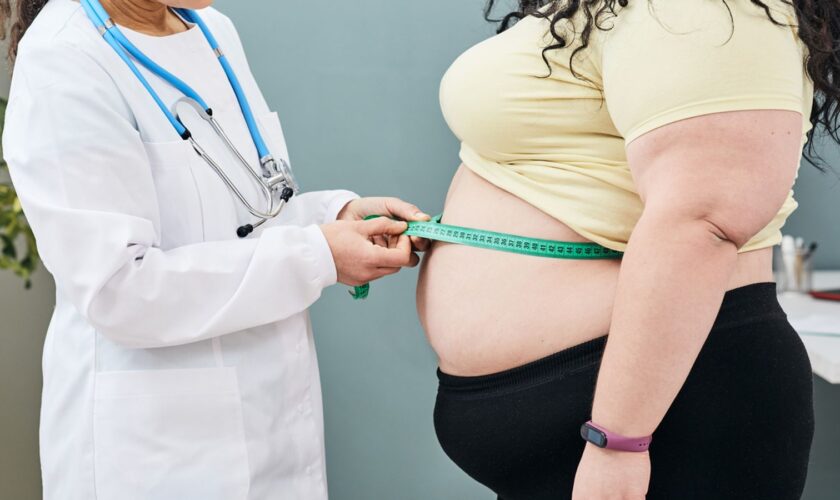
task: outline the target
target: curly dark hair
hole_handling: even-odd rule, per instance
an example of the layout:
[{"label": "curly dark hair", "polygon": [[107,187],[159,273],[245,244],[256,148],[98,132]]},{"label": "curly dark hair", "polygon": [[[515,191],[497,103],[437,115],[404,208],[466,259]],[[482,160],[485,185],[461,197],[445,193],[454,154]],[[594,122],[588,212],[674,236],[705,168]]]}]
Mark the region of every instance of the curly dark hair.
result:
[{"label": "curly dark hair", "polygon": [[[840,0],[780,0],[794,8],[798,22],[798,35],[809,50],[805,65],[807,73],[814,84],[815,96],[810,119],[813,127],[809,134],[805,158],[813,164],[822,168],[813,137],[817,130],[821,130],[835,142],[840,143]],[[572,60],[578,52],[587,49],[593,29],[605,30],[604,21],[620,14],[616,7],[626,7],[630,0],[519,0],[517,9],[498,20],[500,32],[505,31],[517,21],[529,15],[539,16],[550,20],[550,32],[555,42],[544,48],[543,57],[547,64],[546,51],[564,49],[569,42],[558,28],[561,22],[572,18],[582,11],[586,21],[580,34],[580,44],[569,54]],[[13,7],[11,0],[0,0],[0,39],[10,38],[8,58],[13,62],[17,53],[18,43],[48,0],[17,0]],[[752,4],[766,13],[769,22],[779,25],[784,24],[774,18],[769,7],[761,0],[749,0]],[[489,0],[484,11],[489,21],[497,0]],[[728,0],[718,0],[729,8]]]},{"label": "curly dark hair", "polygon": [[[9,0],[0,0],[0,39],[4,40],[9,37],[8,59],[13,63],[16,56],[19,42],[28,28],[32,23],[37,15],[43,8],[49,0],[18,0],[14,4]],[[11,26],[8,26],[10,20],[12,20]]]},{"label": "curly dark hair", "polygon": [[[780,0],[795,9],[798,23],[798,36],[808,48],[808,56],[804,62],[807,73],[814,85],[815,95],[810,120],[813,126],[808,135],[808,145],[805,152],[805,159],[822,170],[826,168],[815,147],[814,134],[819,129],[840,145],[840,61],[840,0]],[[584,79],[574,72],[573,64],[574,56],[588,47],[593,29],[608,30],[603,22],[620,14],[620,8],[628,6],[629,0],[519,0],[517,9],[498,19],[491,18],[498,0],[488,0],[485,9],[485,18],[499,24],[498,33],[508,29],[519,20],[532,15],[550,20],[550,32],[555,42],[543,49],[543,59],[548,64],[545,52],[564,49],[571,43],[559,28],[560,24],[582,13],[585,19],[585,24],[580,31],[580,44],[570,53],[570,65],[576,77]],[[768,5],[760,0],[749,0],[755,7],[764,11],[770,22],[781,26],[786,25],[774,18]],[[716,0],[721,2],[729,9],[729,0]]]}]

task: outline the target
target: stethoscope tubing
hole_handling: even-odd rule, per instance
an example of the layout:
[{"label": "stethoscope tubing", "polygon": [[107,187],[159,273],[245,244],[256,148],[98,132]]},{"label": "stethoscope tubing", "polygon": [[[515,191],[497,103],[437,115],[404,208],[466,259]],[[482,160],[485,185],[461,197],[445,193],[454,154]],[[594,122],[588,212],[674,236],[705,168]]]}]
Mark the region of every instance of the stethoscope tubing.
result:
[{"label": "stethoscope tubing", "polygon": [[[212,33],[198,14],[190,9],[173,9],[183,19],[198,26],[219,61],[236,97],[258,154],[263,176],[256,173],[237,149],[213,115],[212,110],[195,90],[182,80],[153,61],[128,40],[113,22],[99,0],[80,0],[83,9],[105,40],[125,63],[151,96],[181,138],[188,141],[199,156],[213,169],[223,182],[250,214],[259,219],[256,223],[242,226],[236,232],[241,237],[247,236],[256,227],[277,216],[294,193],[294,182],[286,164],[282,163],[286,171],[280,172],[262,137],[247,98],[233,69]],[[268,207],[265,213],[252,205],[223,170],[198,143],[176,114],[168,109],[159,96],[131,59],[131,56],[150,71],[163,79],[185,95],[175,103],[187,102],[209,124],[256,184]],[[275,205],[274,191],[281,182],[280,201]]]},{"label": "stethoscope tubing", "polygon": [[270,156],[269,150],[265,144],[261,134],[256,123],[252,110],[239,81],[235,73],[230,65],[226,55],[222,52],[218,43],[206,24],[196,12],[188,9],[175,9],[175,11],[181,15],[188,21],[197,25],[204,35],[213,50],[217,55],[220,63],[234,91],[249,130],[253,139],[261,161]]},{"label": "stethoscope tubing", "polygon": [[222,139],[227,148],[237,159],[255,183],[258,189],[265,198],[269,208],[267,212],[263,212],[257,209],[249,202],[224,171],[191,135],[188,140],[195,151],[216,173],[252,215],[261,219],[270,219],[276,217],[282,209],[282,204],[275,208],[274,203],[273,188],[248,165],[247,161],[233,145],[225,131],[215,119],[202,108],[201,104],[184,95],[178,102],[183,102],[193,107],[201,118],[205,120]]},{"label": "stethoscope tubing", "polygon": [[[104,39],[115,51],[126,64],[151,96],[168,120],[185,141],[190,135],[186,128],[165,105],[147,80],[132,61],[129,55],[130,51],[140,55],[142,57],[135,57],[151,71],[159,75],[182,92],[194,98],[198,94],[179,79],[150,60],[123,36],[110,19],[110,17],[99,2],[95,0],[80,0],[82,7]],[[152,64],[152,67],[144,64],[144,60]],[[197,101],[204,103],[199,95]],[[127,44],[121,43],[120,38],[124,40]],[[201,104],[206,109],[206,104]]]}]

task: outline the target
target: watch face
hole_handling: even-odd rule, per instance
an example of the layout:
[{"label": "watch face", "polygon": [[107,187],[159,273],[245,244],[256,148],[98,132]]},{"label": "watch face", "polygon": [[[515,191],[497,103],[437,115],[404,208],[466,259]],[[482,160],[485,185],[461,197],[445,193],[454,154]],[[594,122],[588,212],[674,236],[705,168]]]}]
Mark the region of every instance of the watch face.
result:
[{"label": "watch face", "polygon": [[607,439],[605,434],[598,430],[587,425],[584,425],[581,431],[582,436],[586,441],[590,442],[596,446],[602,448],[606,447],[607,443]]}]

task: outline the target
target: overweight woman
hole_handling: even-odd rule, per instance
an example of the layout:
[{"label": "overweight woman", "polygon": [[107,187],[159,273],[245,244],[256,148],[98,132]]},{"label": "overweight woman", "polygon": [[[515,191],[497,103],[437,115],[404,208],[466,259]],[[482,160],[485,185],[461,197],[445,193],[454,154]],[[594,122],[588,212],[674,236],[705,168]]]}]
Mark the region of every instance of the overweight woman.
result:
[{"label": "overweight woman", "polygon": [[[325,288],[339,281],[353,286],[417,263],[407,237],[386,238],[403,232],[405,224],[386,217],[364,223],[361,219],[374,213],[408,220],[425,218],[415,207],[395,199],[360,199],[346,191],[314,192],[293,196],[295,184],[288,172],[286,148],[278,117],[269,109],[252,75],[233,24],[202,0],[18,0],[14,6],[0,2],[4,27],[14,11],[10,33],[11,57],[16,58],[3,147],[17,191],[37,239],[42,259],[56,281],[56,305],[43,353],[44,382],[40,439],[44,498],[65,500],[116,499],[327,499],[321,395],[315,351],[307,310]],[[210,115],[230,140],[230,149],[207,119]],[[268,202],[261,175],[272,181],[272,204]],[[225,182],[225,178],[242,193],[250,209]]]},{"label": "overweight woman", "polygon": [[797,206],[791,191],[806,141],[822,125],[837,136],[840,17],[836,2],[827,0],[765,1],[648,0],[526,1],[505,18],[499,34],[466,51],[449,69],[441,85],[442,108],[449,125],[462,142],[461,165],[450,187],[443,223],[555,241],[585,243],[623,253],[623,259],[557,260],[437,243],[424,264],[418,298],[422,321],[441,362],[435,424],[442,448],[458,466],[506,500],[695,499],[797,499],[804,487],[813,429],[811,372],[806,352],[779,305],[771,271],[772,247],[779,243],[784,222]]}]

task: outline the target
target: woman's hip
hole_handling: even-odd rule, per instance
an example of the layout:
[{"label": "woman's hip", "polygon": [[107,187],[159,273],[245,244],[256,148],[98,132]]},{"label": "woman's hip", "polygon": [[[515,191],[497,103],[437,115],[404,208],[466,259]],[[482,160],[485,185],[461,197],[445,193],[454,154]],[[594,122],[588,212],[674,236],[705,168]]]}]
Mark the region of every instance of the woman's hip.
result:
[{"label": "woman's hip", "polygon": [[[804,485],[813,427],[810,365],[804,347],[776,301],[775,288],[772,283],[760,283],[730,291],[726,296],[718,318],[684,386],[654,435],[651,451],[652,477],[649,498],[798,498]],[[584,445],[577,430],[589,418],[598,369],[607,338],[598,338],[520,367],[484,377],[458,377],[440,373],[440,385],[435,412],[436,431],[443,449],[462,469],[505,499],[570,498],[574,476]]]}]

